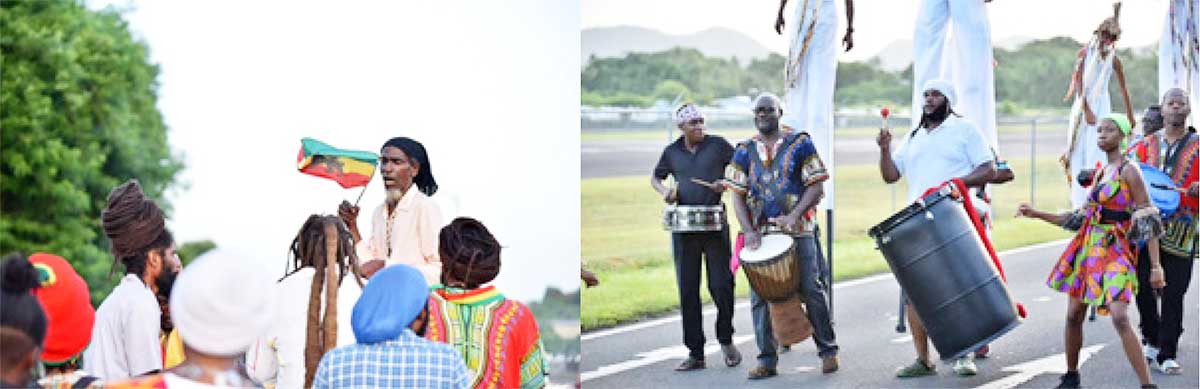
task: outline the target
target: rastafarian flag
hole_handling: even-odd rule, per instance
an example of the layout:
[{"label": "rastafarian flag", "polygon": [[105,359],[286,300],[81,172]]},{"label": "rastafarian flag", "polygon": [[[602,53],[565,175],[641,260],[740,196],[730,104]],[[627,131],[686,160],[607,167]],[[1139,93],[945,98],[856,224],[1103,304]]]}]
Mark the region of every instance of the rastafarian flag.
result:
[{"label": "rastafarian flag", "polygon": [[298,157],[298,170],[303,173],[333,180],[344,188],[358,187],[367,185],[373,175],[379,156],[373,152],[338,149],[311,138],[304,138]]}]

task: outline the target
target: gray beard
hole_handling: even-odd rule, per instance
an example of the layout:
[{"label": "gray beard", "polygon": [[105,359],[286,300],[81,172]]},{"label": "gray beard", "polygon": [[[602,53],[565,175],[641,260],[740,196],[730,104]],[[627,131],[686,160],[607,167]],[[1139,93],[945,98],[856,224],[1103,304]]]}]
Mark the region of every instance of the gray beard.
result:
[{"label": "gray beard", "polygon": [[395,205],[397,203],[401,200],[405,193],[403,190],[397,189],[388,189],[386,192],[386,202],[391,205]]}]

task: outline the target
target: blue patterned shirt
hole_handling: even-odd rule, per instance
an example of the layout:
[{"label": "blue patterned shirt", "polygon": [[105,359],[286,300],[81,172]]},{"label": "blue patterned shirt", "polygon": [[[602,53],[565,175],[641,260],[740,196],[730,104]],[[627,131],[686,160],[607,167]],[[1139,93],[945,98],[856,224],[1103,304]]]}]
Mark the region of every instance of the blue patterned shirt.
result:
[{"label": "blue patterned shirt", "polygon": [[[726,174],[727,182],[734,184],[730,189],[741,195],[745,195],[756,228],[761,227],[769,218],[786,215],[792,210],[808,187],[820,184],[830,177],[818,155],[815,146],[806,132],[784,131],[774,145],[766,145],[761,135],[757,135],[737,146]],[[810,235],[816,226],[814,207],[801,214],[797,231],[783,231],[789,234],[799,236]]]},{"label": "blue patterned shirt", "polygon": [[313,382],[315,388],[469,388],[469,375],[461,356],[453,347],[421,338],[407,328],[397,339],[371,344],[356,344],[339,347],[327,353],[321,360]]}]

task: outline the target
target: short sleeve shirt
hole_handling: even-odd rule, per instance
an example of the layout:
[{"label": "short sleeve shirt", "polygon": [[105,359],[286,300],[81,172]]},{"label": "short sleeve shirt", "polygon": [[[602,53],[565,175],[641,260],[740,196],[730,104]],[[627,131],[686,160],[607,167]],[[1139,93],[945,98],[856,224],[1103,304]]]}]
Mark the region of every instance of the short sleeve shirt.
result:
[{"label": "short sleeve shirt", "polygon": [[[727,179],[734,185],[733,190],[747,195],[748,206],[759,211],[759,216],[755,226],[761,226],[767,218],[785,215],[795,206],[806,188],[821,183],[829,178],[829,174],[818,154],[815,146],[808,134],[803,132],[785,132],[774,145],[767,145],[760,135],[739,144],[734,154],[733,160],[727,174]],[[815,227],[815,212],[811,209],[802,214],[799,227],[801,231],[786,231],[801,235],[811,233]],[[768,174],[765,172],[778,164],[780,174]],[[774,192],[782,193],[783,199],[774,198]],[[753,158],[760,158],[757,163]]]},{"label": "short sleeve shirt", "polygon": [[683,205],[717,205],[721,203],[721,194],[691,181],[694,178],[709,182],[716,182],[723,178],[725,169],[732,157],[735,148],[721,136],[706,135],[695,152],[688,151],[682,136],[665,148],[652,174],[661,180],[673,175],[678,185],[678,204]]},{"label": "short sleeve shirt", "polygon": [[914,201],[929,189],[940,185],[949,180],[967,175],[980,165],[993,161],[994,157],[988,144],[976,127],[969,122],[951,115],[940,125],[931,131],[924,128],[920,128],[912,132],[910,136],[901,141],[900,146],[893,151],[891,156],[897,168],[907,183],[907,201]]}]

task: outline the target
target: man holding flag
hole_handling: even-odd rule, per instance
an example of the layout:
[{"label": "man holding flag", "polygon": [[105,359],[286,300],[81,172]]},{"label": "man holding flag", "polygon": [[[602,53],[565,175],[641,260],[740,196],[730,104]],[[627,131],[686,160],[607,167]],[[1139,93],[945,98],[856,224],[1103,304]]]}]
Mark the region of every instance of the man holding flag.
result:
[{"label": "man holding flag", "polygon": [[426,150],[421,143],[406,137],[395,137],[384,143],[378,158],[374,153],[333,148],[313,139],[304,139],[299,164],[301,172],[335,180],[344,188],[366,186],[372,177],[376,163],[383,164],[379,168],[386,192],[386,200],[373,211],[371,237],[364,240],[358,228],[357,219],[360,208],[344,200],[339,207],[339,216],[353,235],[358,256],[364,262],[361,266],[363,275],[369,277],[384,266],[402,263],[419,269],[429,284],[439,283],[441,265],[438,252],[438,232],[443,225],[441,211],[431,197],[438,189]]}]

